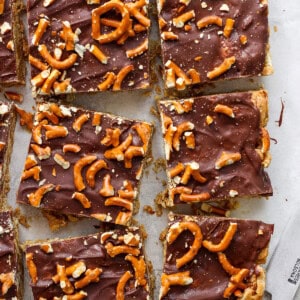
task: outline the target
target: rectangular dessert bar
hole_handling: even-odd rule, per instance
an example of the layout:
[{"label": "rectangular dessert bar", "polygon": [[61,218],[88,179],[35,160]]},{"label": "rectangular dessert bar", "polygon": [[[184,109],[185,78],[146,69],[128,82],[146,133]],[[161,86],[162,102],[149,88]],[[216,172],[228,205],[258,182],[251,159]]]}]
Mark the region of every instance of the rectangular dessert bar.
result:
[{"label": "rectangular dessert bar", "polygon": [[35,244],[27,243],[26,252],[26,260],[27,266],[31,279],[31,286],[34,298],[38,300],[45,299],[87,299],[91,300],[106,299],[137,299],[146,300],[150,299],[151,289],[150,278],[147,263],[144,256],[142,240],[141,234],[138,228],[129,227],[116,229],[105,232],[83,237],[78,237],[69,239],[40,242]]},{"label": "rectangular dessert bar", "polygon": [[12,148],[13,143],[13,139],[16,121],[16,115],[14,107],[12,104],[6,103],[0,101],[0,208],[4,206],[4,201],[6,197],[9,190],[9,166]]},{"label": "rectangular dessert bar", "polygon": [[93,217],[102,221],[125,225],[131,220],[137,195],[140,178],[142,174],[144,159],[147,154],[152,132],[152,127],[149,123],[125,119],[107,114],[50,103],[39,103],[34,119],[34,126],[30,143],[29,150],[21,180],[17,198],[18,202],[61,214],[78,216]]},{"label": "rectangular dessert bar", "polygon": [[0,65],[0,84],[3,85],[25,84],[25,61],[23,57],[23,49],[24,41],[23,30],[23,26],[20,20],[20,16],[23,5],[21,0],[1,0],[0,3],[0,58],[2,63]]},{"label": "rectangular dessert bar", "polygon": [[217,80],[238,78],[251,76],[268,75],[272,73],[272,69],[269,54],[268,4],[266,0],[246,0],[242,1],[214,0],[199,1],[181,0],[157,0],[159,17],[159,22],[164,70],[165,87],[182,90],[190,85],[209,82]]},{"label": "rectangular dessert bar", "polygon": [[266,90],[234,93],[205,96],[189,99],[160,101],[159,106],[161,112],[162,128],[164,138],[167,166],[169,198],[164,204],[169,207],[179,203],[192,203],[205,201],[229,199],[234,197],[261,196],[267,196],[272,195],[272,187],[268,176],[263,169],[269,165],[271,158],[269,152],[270,140],[268,132],[265,127],[268,119],[268,103]]},{"label": "rectangular dessert bar", "polygon": [[171,215],[165,242],[165,259],[163,271],[161,278],[161,286],[159,299],[167,300],[176,299],[195,299],[199,300],[216,299],[243,299],[248,300],[253,299],[258,300],[262,299],[265,287],[265,271],[260,264],[264,263],[268,254],[268,246],[273,230],[273,225],[266,224],[260,221],[214,217]]},{"label": "rectangular dessert bar", "polygon": [[145,88],[149,87],[150,78],[149,73],[148,36],[151,21],[148,17],[148,1],[144,0],[134,1],[129,0],[121,1],[114,0],[108,1],[101,1],[97,0],[91,1],[82,0],[64,1],[60,0],[50,1],[41,1],[29,0],[27,4],[28,12],[29,37],[31,72],[33,93],[48,95],[53,94],[113,90],[127,90]]},{"label": "rectangular dessert bar", "polygon": [[22,281],[22,268],[19,264],[18,256],[19,252],[16,239],[17,239],[12,218],[12,213],[9,211],[0,212],[0,299],[22,299],[21,295],[22,295],[21,287]]}]

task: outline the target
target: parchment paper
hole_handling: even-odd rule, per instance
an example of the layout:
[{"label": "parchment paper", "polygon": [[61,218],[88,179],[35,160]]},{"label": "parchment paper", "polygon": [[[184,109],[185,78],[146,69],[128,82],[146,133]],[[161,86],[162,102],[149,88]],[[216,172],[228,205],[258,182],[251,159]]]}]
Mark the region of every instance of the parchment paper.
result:
[{"label": "parchment paper", "polygon": [[[269,4],[269,16],[271,53],[275,74],[266,78],[251,79],[224,83],[213,88],[211,87],[207,93],[253,89],[263,87],[269,91],[269,109],[270,115],[268,129],[272,138],[271,151],[273,159],[268,170],[274,190],[274,195],[267,200],[261,199],[251,199],[240,202],[240,207],[231,214],[236,217],[256,219],[275,224],[275,231],[270,248],[271,253],[275,248],[289,217],[299,205],[300,175],[300,128],[299,124],[300,108],[299,90],[300,80],[300,44],[298,31],[300,27],[300,1],[273,0]],[[112,113],[131,118],[135,118],[152,122],[156,125],[156,131],[153,138],[153,147],[152,151],[154,161],[164,157],[160,126],[159,122],[150,112],[150,108],[155,105],[155,93],[153,88],[152,93],[146,93],[142,91],[130,93],[101,93],[90,95],[78,95],[72,105],[81,105],[89,109]],[[139,213],[136,217],[145,227],[148,233],[148,238],[146,242],[146,255],[152,261],[157,278],[156,282],[155,299],[157,299],[160,275],[163,262],[162,258],[163,252],[158,236],[167,224],[167,211],[160,217],[143,212],[143,205],[150,205],[154,207],[154,199],[159,192],[163,191],[162,180],[166,179],[163,169],[158,173],[154,172],[152,163],[144,173],[139,196],[141,207]],[[54,233],[49,230],[47,222],[36,209],[22,206],[22,212],[27,216],[31,226],[28,230],[20,225],[20,241],[61,237],[71,237],[97,232],[94,226],[99,222],[92,220],[84,220],[77,223],[70,223],[66,228]],[[10,168],[11,178],[11,189],[9,195],[9,204],[16,208],[15,200],[21,174],[27,152],[30,134],[17,124],[14,146]],[[7,90],[18,91],[23,94],[25,99],[21,107],[30,111],[35,104],[31,94],[29,81],[25,88],[7,88]],[[25,271],[25,300],[33,299],[26,270]],[[280,127],[278,121],[282,107],[281,100],[284,105],[283,120]],[[300,299],[300,292],[299,290],[295,299]],[[290,240],[290,247],[293,247],[293,240]],[[153,38],[158,39],[154,30]]]}]

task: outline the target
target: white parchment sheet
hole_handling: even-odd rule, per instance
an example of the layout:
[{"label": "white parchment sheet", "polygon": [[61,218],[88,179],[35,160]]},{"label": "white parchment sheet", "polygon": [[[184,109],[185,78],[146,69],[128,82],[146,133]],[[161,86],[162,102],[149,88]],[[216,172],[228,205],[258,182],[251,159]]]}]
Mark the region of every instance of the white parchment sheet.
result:
[{"label": "white parchment sheet", "polygon": [[[269,91],[269,111],[270,115],[268,129],[273,139],[271,143],[272,162],[268,170],[275,194],[267,200],[261,199],[251,199],[240,202],[240,207],[231,214],[236,217],[256,219],[275,224],[275,230],[269,251],[273,252],[290,217],[299,206],[300,196],[300,76],[300,40],[299,36],[300,20],[300,2],[296,0],[270,0],[269,7],[269,14],[271,54],[275,73],[267,78],[229,82],[210,90],[209,93],[253,89],[263,87]],[[152,93],[138,92],[128,93],[81,95],[76,97],[72,104],[83,106],[90,109],[117,114],[121,116],[149,121],[154,123],[156,127],[152,145],[152,150],[154,161],[164,157],[160,126],[159,122],[150,112],[151,107],[155,105],[155,95],[154,88]],[[141,207],[136,217],[145,227],[148,233],[148,238],[146,242],[146,254],[153,264],[156,278],[155,300],[157,298],[160,282],[160,273],[162,269],[162,247],[158,237],[167,224],[167,211],[160,217],[143,212],[143,206],[148,205],[154,206],[154,199],[159,192],[163,191],[162,180],[166,179],[163,169],[159,174],[154,172],[152,163],[147,169],[143,177],[139,196]],[[22,212],[26,215],[31,226],[28,230],[20,225],[20,238],[22,242],[29,239],[43,239],[57,237],[72,237],[96,232],[94,225],[98,222],[93,220],[83,220],[76,223],[72,223],[58,232],[53,233],[49,230],[47,222],[35,208],[21,206]],[[9,204],[15,207],[15,200],[21,174],[27,152],[30,136],[26,130],[17,125],[10,169],[11,177],[11,189],[9,195]],[[24,101],[21,107],[30,111],[35,104],[31,94],[30,87],[28,83],[25,88],[8,88],[7,90],[18,91],[24,95]],[[26,269],[25,272],[25,300],[33,300]],[[281,126],[277,125],[282,107],[281,100],[284,104],[283,121]],[[295,240],[288,239],[289,247],[293,247]],[[300,300],[300,290],[294,299]],[[280,276],[273,276],[274,280],[281,280]],[[273,289],[276,289],[277,284],[272,284]],[[158,39],[154,31],[153,38]],[[291,299],[276,299],[272,300],[293,300]]]}]

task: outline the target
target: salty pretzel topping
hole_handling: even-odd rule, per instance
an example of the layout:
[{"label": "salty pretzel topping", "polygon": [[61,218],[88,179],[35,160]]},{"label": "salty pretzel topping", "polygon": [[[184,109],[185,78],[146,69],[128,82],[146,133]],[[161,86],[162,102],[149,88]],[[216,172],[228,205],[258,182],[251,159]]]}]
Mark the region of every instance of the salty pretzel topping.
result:
[{"label": "salty pretzel topping", "polygon": [[92,164],[88,169],[86,173],[86,178],[88,185],[92,188],[96,187],[95,186],[95,177],[97,173],[103,169],[108,169],[107,163],[103,160],[98,160]]},{"label": "salty pretzel topping", "polygon": [[84,277],[78,281],[74,284],[76,289],[80,289],[88,285],[93,282],[99,282],[100,278],[100,276],[103,271],[101,268],[97,268],[93,269],[88,269],[85,273],[85,277]]},{"label": "salty pretzel topping", "polygon": [[55,186],[54,184],[48,183],[50,184],[46,184],[40,187],[34,192],[28,195],[28,199],[30,204],[35,207],[39,207],[42,199],[46,193],[47,193],[53,190]]},{"label": "salty pretzel topping", "polygon": [[[125,4],[117,0],[112,0],[105,3],[92,11],[92,38],[99,41],[102,44],[109,43],[118,39],[124,34],[127,29],[129,25],[130,16]],[[114,31],[105,34],[101,34],[100,17],[112,9],[119,11],[122,17],[120,24]]]},{"label": "salty pretzel topping", "polygon": [[34,57],[31,55],[29,55],[29,63],[33,66],[40,70],[44,71],[48,69],[48,66],[38,59]]},{"label": "salty pretzel topping", "polygon": [[129,50],[126,51],[126,56],[129,58],[133,58],[137,56],[141,55],[146,51],[148,50],[148,39],[145,39],[140,45],[133,49]]},{"label": "salty pretzel topping", "polygon": [[227,258],[225,254],[221,252],[218,252],[218,257],[219,261],[223,268],[228,274],[233,275],[237,274],[240,270],[239,268],[235,268],[235,267],[231,265]]},{"label": "salty pretzel topping", "polygon": [[134,66],[132,65],[128,65],[124,67],[123,67],[116,76],[115,83],[114,81],[113,87],[113,91],[116,91],[121,90],[121,85],[124,79],[130,72],[134,70]]},{"label": "salty pretzel topping", "polygon": [[46,18],[41,18],[39,21],[38,26],[32,38],[32,43],[34,46],[38,46],[39,42],[40,41],[48,26],[50,24],[49,20],[45,19]]},{"label": "salty pretzel topping", "polygon": [[217,169],[217,170],[229,165],[233,164],[238,161],[241,160],[241,155],[239,152],[235,153],[234,153],[223,151],[218,159],[215,164],[215,169]]},{"label": "salty pretzel topping", "polygon": [[5,295],[12,286],[14,284],[14,280],[15,281],[13,272],[9,272],[11,273],[4,273],[0,274],[0,282],[2,283],[2,287],[1,291],[3,296],[5,296]]},{"label": "salty pretzel topping", "polygon": [[221,18],[217,16],[212,15],[204,17],[197,22],[197,25],[198,29],[201,29],[206,27],[210,25],[216,25],[220,27],[222,27],[222,18]]},{"label": "salty pretzel topping", "polygon": [[83,125],[84,124],[88,121],[90,116],[88,115],[90,114],[83,113],[85,114],[81,114],[73,123],[72,127],[77,133],[82,130],[81,129]]},{"label": "salty pretzel topping", "polygon": [[236,60],[235,56],[232,56],[228,58],[225,58],[223,62],[218,66],[216,67],[211,71],[207,73],[207,77],[210,79],[213,79],[221,75],[230,69],[233,64],[234,64]]},{"label": "salty pretzel topping", "polygon": [[83,181],[83,178],[81,172],[84,167],[90,164],[97,159],[97,156],[93,155],[90,155],[83,157],[80,159],[75,163],[73,172],[74,178],[74,182],[75,188],[79,191],[81,191],[85,189],[85,185]]},{"label": "salty pretzel topping", "polygon": [[60,61],[55,59],[49,52],[46,45],[42,44],[40,46],[39,44],[38,50],[40,54],[47,62],[50,66],[56,69],[60,70],[64,70],[68,69],[72,66],[73,66],[77,59],[78,55],[75,53],[70,54],[70,56],[64,60]]},{"label": "salty pretzel topping", "polygon": [[104,197],[109,197],[114,195],[114,188],[111,184],[111,179],[110,174],[106,174],[103,179],[103,184],[102,189],[98,193]]},{"label": "salty pretzel topping", "polygon": [[98,85],[98,89],[101,91],[105,91],[109,89],[112,86],[116,79],[116,75],[112,72],[107,72],[104,77],[104,81],[102,82]]},{"label": "salty pretzel topping", "polygon": [[37,272],[37,268],[33,260],[33,253],[27,253],[26,256],[26,263],[32,283],[35,284],[36,284],[38,279]]},{"label": "salty pretzel topping", "polygon": [[137,281],[138,285],[144,286],[148,283],[147,282],[145,278],[146,268],[146,264],[144,259],[142,258],[144,257],[137,258],[132,255],[127,255],[124,259],[131,262],[135,273],[135,277]]},{"label": "salty pretzel topping", "polygon": [[167,274],[163,273],[161,277],[161,287],[159,297],[159,299],[161,299],[165,296],[166,296],[169,291],[171,285],[177,285],[184,286],[189,285],[194,282],[192,277],[190,277],[190,272],[188,271],[184,271],[186,272],[180,272],[171,274]]},{"label": "salty pretzel topping", "polygon": [[75,192],[74,194],[73,192],[72,199],[75,199],[79,201],[84,208],[89,208],[91,207],[91,203],[88,199],[84,194],[79,192]]},{"label": "salty pretzel topping", "polygon": [[130,280],[129,279],[133,277],[133,276],[130,271],[126,271],[122,276],[119,281],[117,286],[116,293],[116,300],[125,300],[124,290],[125,288],[126,283]]},{"label": "salty pretzel topping", "polygon": [[214,244],[210,241],[206,240],[204,240],[202,244],[206,248],[211,252],[222,252],[226,250],[227,249],[237,230],[237,223],[233,223],[231,222],[223,238],[218,244]]},{"label": "salty pretzel topping", "polygon": [[115,246],[111,243],[110,242],[106,244],[105,247],[109,256],[114,257],[120,254],[130,254],[134,256],[138,256],[140,254],[140,250],[139,249],[135,247],[131,247],[126,245]]},{"label": "salty pretzel topping", "polygon": [[197,254],[199,250],[201,247],[203,236],[200,228],[196,223],[192,222],[178,222],[174,224],[169,228],[169,229],[167,237],[167,243],[172,244],[183,231],[188,230],[194,235],[194,239],[193,243],[187,253],[185,254],[180,258],[176,259],[176,266],[178,269],[182,267],[184,265],[193,260],[193,259]]},{"label": "salty pretzel topping", "polygon": [[123,199],[119,197],[109,197],[111,198],[107,198],[104,203],[106,207],[107,206],[118,206],[123,207],[128,210],[131,211],[133,210],[133,205],[131,201],[126,199]]}]

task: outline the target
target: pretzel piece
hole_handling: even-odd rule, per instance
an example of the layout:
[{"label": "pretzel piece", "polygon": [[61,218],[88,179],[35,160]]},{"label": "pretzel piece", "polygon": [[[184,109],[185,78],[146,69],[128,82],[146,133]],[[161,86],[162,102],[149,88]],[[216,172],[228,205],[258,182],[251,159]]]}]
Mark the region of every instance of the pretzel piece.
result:
[{"label": "pretzel piece", "polygon": [[210,199],[211,197],[211,195],[207,192],[201,192],[203,193],[195,194],[188,194],[184,193],[180,194],[180,200],[187,203],[192,203],[206,201]]},{"label": "pretzel piece", "polygon": [[232,56],[228,58],[225,58],[223,62],[218,66],[217,66],[211,71],[207,73],[207,77],[210,79],[213,79],[221,75],[230,69],[235,62],[236,60],[235,56]]},{"label": "pretzel piece", "polygon": [[34,192],[28,195],[27,196],[30,204],[35,207],[39,207],[42,199],[46,193],[47,193],[53,190],[55,186],[54,184],[48,183],[50,184],[46,184],[40,187]]},{"label": "pretzel piece", "polygon": [[125,245],[114,246],[112,243],[108,242],[105,246],[106,249],[109,256],[114,257],[120,254],[130,254],[134,256],[136,256],[140,255],[140,251],[138,248]]},{"label": "pretzel piece", "polygon": [[215,169],[219,170],[220,169],[224,167],[235,163],[241,160],[241,154],[238,152],[234,153],[225,151],[223,151],[220,156],[215,163]]},{"label": "pretzel piece", "polygon": [[146,264],[144,258],[142,257],[137,258],[132,255],[127,255],[125,258],[125,260],[130,261],[133,267],[135,273],[135,277],[138,285],[143,286],[144,286],[147,284],[147,280],[145,278],[146,268]]},{"label": "pretzel piece", "polygon": [[130,72],[134,70],[134,66],[132,65],[127,65],[120,70],[116,76],[115,83],[114,81],[113,87],[113,91],[116,91],[121,90],[121,85],[124,79]]},{"label": "pretzel piece", "polygon": [[228,274],[233,275],[237,274],[240,270],[240,268],[237,268],[231,265],[231,264],[228,260],[225,254],[221,252],[217,252],[219,261],[223,268]]},{"label": "pretzel piece", "polygon": [[232,108],[226,105],[218,104],[217,104],[214,109],[214,112],[221,113],[226,115],[232,118],[235,118],[235,115]]},{"label": "pretzel piece", "polygon": [[216,25],[220,27],[222,27],[222,22],[223,24],[222,18],[219,17],[214,15],[212,15],[204,17],[197,22],[197,26],[199,30],[200,29],[210,26],[208,25]]},{"label": "pretzel piece", "polygon": [[176,266],[178,269],[180,268],[194,259],[198,252],[201,247],[201,245],[203,237],[201,230],[201,228],[194,222],[179,222],[172,224],[172,225],[169,229],[167,236],[167,243],[172,244],[178,237],[183,231],[188,230],[194,235],[194,240],[187,253],[185,254],[181,257],[177,259],[176,260]]},{"label": "pretzel piece", "polygon": [[126,56],[129,58],[133,58],[137,56],[141,55],[148,50],[148,39],[146,38],[141,44],[136,47],[137,48],[131,49],[126,51]]},{"label": "pretzel piece", "polygon": [[66,50],[69,51],[74,50],[75,48],[75,43],[79,42],[79,39],[77,34],[73,32],[70,24],[68,21],[64,21],[62,22],[63,26],[63,30],[60,32],[59,36],[65,41],[66,45]]},{"label": "pretzel piece", "polygon": [[[100,44],[109,43],[118,39],[125,33],[129,25],[130,20],[130,16],[128,10],[125,5],[125,4],[117,0],[111,0],[98,7],[92,11],[92,38],[99,41]],[[119,26],[113,31],[105,34],[101,34],[100,17],[104,14],[113,9],[119,11],[122,17],[122,19]]]},{"label": "pretzel piece", "polygon": [[33,66],[42,71],[44,71],[48,69],[48,66],[41,61],[37,58],[31,55],[29,55],[29,63]]},{"label": "pretzel piece", "polygon": [[27,170],[24,170],[21,177],[21,181],[23,181],[27,179],[32,177],[34,180],[38,181],[40,180],[40,176],[41,168],[40,166],[35,166]]},{"label": "pretzel piece", "polygon": [[37,28],[34,34],[33,33],[32,41],[32,45],[37,46],[38,46],[39,43],[48,26],[51,23],[45,18],[41,18],[39,21]]},{"label": "pretzel piece", "polygon": [[81,151],[81,147],[79,145],[75,144],[64,144],[63,147],[63,152],[66,153],[68,152],[77,153]]},{"label": "pretzel piece", "polygon": [[120,141],[119,141],[121,133],[122,133],[120,129],[121,128],[116,128],[112,129],[110,128],[106,128],[106,136],[101,140],[101,144],[107,146],[107,147],[113,145],[111,146],[116,147],[119,145]]},{"label": "pretzel piece", "polygon": [[114,188],[111,184],[111,178],[110,174],[106,174],[103,179],[103,185],[100,191],[99,190],[99,194],[103,196],[104,197],[109,197],[114,195]]},{"label": "pretzel piece", "polygon": [[4,273],[0,274],[0,281],[2,284],[2,286],[1,291],[3,296],[5,296],[10,288],[12,287],[15,282],[15,280],[13,272],[9,272],[11,273]]},{"label": "pretzel piece", "polygon": [[108,62],[108,58],[103,52],[103,51],[99,50],[101,49],[96,46],[97,45],[92,45],[89,49],[90,52],[103,64],[107,64]]},{"label": "pretzel piece", "polygon": [[78,55],[75,53],[70,54],[70,56],[64,60],[60,61],[55,59],[49,52],[46,45],[42,44],[40,46],[39,44],[38,50],[40,54],[47,62],[50,66],[58,70],[66,70],[70,68],[70,67],[74,65],[77,59]]},{"label": "pretzel piece", "polygon": [[226,38],[229,38],[232,32],[235,21],[234,19],[228,18],[226,20],[224,29],[223,34]]},{"label": "pretzel piece", "polygon": [[124,160],[124,153],[130,145],[133,139],[132,135],[130,133],[125,140],[118,146],[112,149],[106,150],[104,154],[104,157],[108,159],[114,159],[118,161],[120,161]]},{"label": "pretzel piece", "polygon": [[125,300],[124,290],[127,283],[133,276],[130,271],[126,271],[121,277],[118,283],[116,290],[116,300]]},{"label": "pretzel piece", "polygon": [[72,196],[72,199],[78,200],[85,209],[86,207],[86,209],[91,207],[91,203],[85,194],[78,192],[74,192]]},{"label": "pretzel piece", "polygon": [[57,265],[57,273],[59,280],[60,286],[64,293],[69,294],[73,294],[74,290],[74,288],[72,284],[68,278],[66,272],[66,267],[62,265],[58,264]]},{"label": "pretzel piece", "polygon": [[107,206],[117,206],[122,207],[128,210],[128,211],[132,211],[133,209],[133,205],[131,201],[127,199],[125,199],[118,197],[109,197],[111,198],[107,198],[104,203],[106,207]]},{"label": "pretzel piece", "polygon": [[194,129],[194,124],[188,121],[187,121],[180,123],[177,127],[177,129],[174,135],[173,140],[173,148],[177,151],[181,150],[180,149],[180,140],[181,136],[185,131],[189,131]]},{"label": "pretzel piece", "polygon": [[47,141],[48,140],[58,138],[62,138],[67,136],[68,135],[68,131],[67,127],[59,125],[52,125],[44,124],[43,127],[46,131],[45,136]]},{"label": "pretzel piece", "polygon": [[189,285],[193,283],[193,279],[194,278],[190,277],[190,272],[188,271],[184,271],[186,272],[180,272],[171,274],[167,274],[163,273],[161,277],[161,287],[159,295],[159,299],[161,300],[163,297],[167,295],[172,285],[177,285],[184,286]]},{"label": "pretzel piece", "polygon": [[33,258],[33,253],[26,253],[26,263],[29,273],[32,283],[32,284],[36,284],[38,279],[37,270],[36,264],[34,263]]},{"label": "pretzel piece", "polygon": [[89,269],[85,272],[85,276],[74,284],[74,285],[76,289],[80,289],[83,288],[91,283],[99,282],[100,278],[100,276],[103,271],[101,268],[96,268],[94,269]]},{"label": "pretzel piece", "polygon": [[96,187],[95,186],[95,177],[97,173],[103,169],[108,169],[107,163],[103,160],[98,160],[92,164],[88,169],[86,173],[86,178],[88,185],[92,188]]},{"label": "pretzel piece", "polygon": [[134,157],[143,156],[144,156],[145,152],[144,153],[144,148],[139,146],[129,146],[127,150],[125,151],[124,158],[125,168],[132,168],[132,160]]},{"label": "pretzel piece", "polygon": [[40,160],[48,159],[50,157],[51,153],[51,148],[48,146],[47,146],[44,148],[39,146],[35,144],[31,144],[30,146],[31,148],[37,156],[39,159]]},{"label": "pretzel piece", "polygon": [[74,182],[75,188],[79,191],[81,191],[85,189],[85,185],[83,181],[83,178],[81,172],[84,167],[90,164],[97,159],[97,156],[93,155],[87,155],[89,156],[85,156],[80,159],[75,163],[73,172],[74,178]]},{"label": "pretzel piece", "polygon": [[104,77],[104,81],[102,82],[97,86],[100,91],[105,91],[107,90],[112,86],[116,79],[116,75],[112,72],[107,72]]},{"label": "pretzel piece", "polygon": [[[41,92],[46,95],[49,95],[52,87],[54,83],[58,78],[60,76],[61,72],[56,69],[53,69],[46,80],[44,82],[41,89]],[[44,76],[41,73],[42,77]]]},{"label": "pretzel piece", "polygon": [[85,113],[82,114],[77,118],[76,119],[73,123],[72,128],[78,133],[80,131],[81,131],[82,126],[88,121],[90,117],[89,114]]},{"label": "pretzel piece", "polygon": [[230,224],[224,236],[221,241],[217,244],[213,244],[212,242],[208,240],[204,240],[202,244],[206,248],[211,252],[222,252],[226,250],[230,244],[237,230],[237,223],[230,222]]},{"label": "pretzel piece", "polygon": [[175,18],[173,18],[173,25],[178,28],[183,28],[186,22],[187,22],[195,17],[195,11],[193,10],[189,10],[191,11],[186,12]]}]

